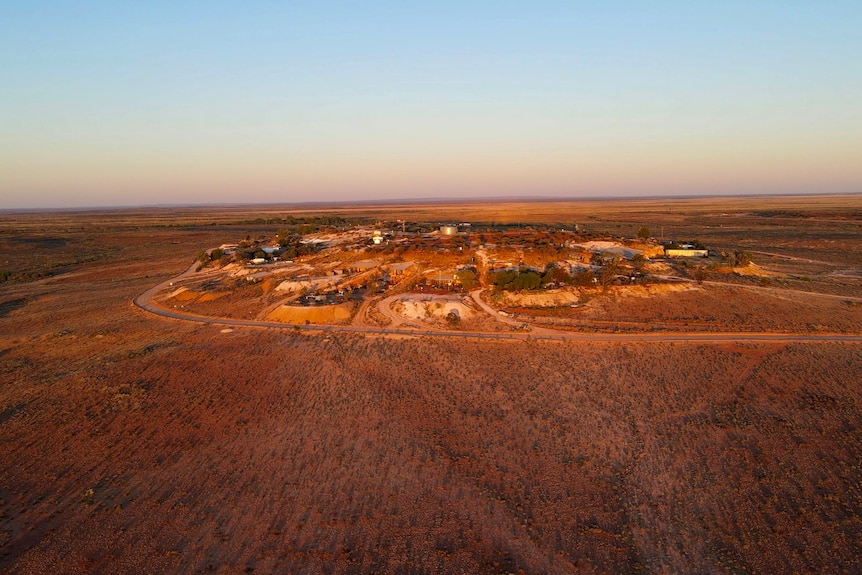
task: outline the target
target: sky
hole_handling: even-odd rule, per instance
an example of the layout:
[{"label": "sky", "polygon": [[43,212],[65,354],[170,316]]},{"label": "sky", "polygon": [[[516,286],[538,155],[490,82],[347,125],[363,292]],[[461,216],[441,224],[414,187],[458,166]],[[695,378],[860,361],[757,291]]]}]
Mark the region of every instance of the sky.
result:
[{"label": "sky", "polygon": [[0,2],[0,209],[234,203],[284,203],[375,199],[825,193],[862,193],[862,3],[858,0],[661,1],[529,2],[490,1],[378,2],[225,2],[217,1],[79,2],[33,0]]}]

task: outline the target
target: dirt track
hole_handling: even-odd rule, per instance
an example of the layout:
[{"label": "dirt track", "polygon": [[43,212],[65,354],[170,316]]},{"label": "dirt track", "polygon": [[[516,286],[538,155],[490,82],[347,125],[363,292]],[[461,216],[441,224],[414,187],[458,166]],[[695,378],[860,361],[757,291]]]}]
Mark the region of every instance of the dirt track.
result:
[{"label": "dirt track", "polygon": [[[380,301],[379,310],[399,325],[417,326],[410,329],[395,327],[387,328],[353,325],[288,325],[276,322],[209,317],[168,309],[158,305],[153,300],[154,296],[161,291],[180,282],[195,273],[196,264],[192,264],[188,269],[178,276],[155,286],[134,299],[132,304],[145,311],[164,318],[214,325],[283,329],[297,329],[308,331],[392,335],[415,335],[438,337],[491,339],[496,340],[527,340],[605,342],[681,342],[685,343],[758,342],[862,342],[862,335],[748,332],[703,333],[679,332],[641,333],[589,333],[561,331],[545,328],[534,328],[530,330],[508,333],[496,333],[461,331],[455,332],[417,325],[403,318],[397,317],[388,310],[387,299]],[[482,302],[476,290],[472,296],[486,312],[491,308]],[[507,323],[513,322],[506,318],[497,318]]]}]

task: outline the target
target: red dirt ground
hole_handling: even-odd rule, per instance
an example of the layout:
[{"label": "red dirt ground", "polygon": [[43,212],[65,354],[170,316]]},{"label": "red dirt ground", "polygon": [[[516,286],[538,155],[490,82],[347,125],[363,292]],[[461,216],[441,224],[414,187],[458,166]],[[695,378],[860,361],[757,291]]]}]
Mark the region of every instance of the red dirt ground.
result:
[{"label": "red dirt ground", "polygon": [[[346,335],[308,336],[288,330],[238,329],[224,333],[219,328],[158,319],[132,309],[131,298],[185,268],[198,250],[223,242],[224,231],[157,227],[124,230],[113,227],[26,232],[66,237],[66,251],[46,255],[57,259],[96,246],[96,258],[72,264],[67,273],[32,282],[2,284],[0,311],[0,571],[15,573],[442,573],[446,572],[537,573],[859,573],[862,542],[862,355],[859,344],[599,344],[392,339]],[[24,258],[8,236],[0,236],[0,260]]]}]

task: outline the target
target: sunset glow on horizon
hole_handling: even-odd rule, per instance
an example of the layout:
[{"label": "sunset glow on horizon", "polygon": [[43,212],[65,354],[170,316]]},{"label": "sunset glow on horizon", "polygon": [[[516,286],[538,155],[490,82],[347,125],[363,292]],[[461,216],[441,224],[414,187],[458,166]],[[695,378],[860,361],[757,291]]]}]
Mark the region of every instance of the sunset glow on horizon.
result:
[{"label": "sunset glow on horizon", "polygon": [[701,194],[862,193],[862,38],[862,3],[775,2],[698,4],[680,2],[591,4],[544,2],[524,7],[509,3],[375,3],[370,6],[336,3],[243,4],[239,3],[89,3],[82,7],[56,2],[13,3],[0,9],[0,209],[210,203],[251,203],[508,196],[574,197]]}]

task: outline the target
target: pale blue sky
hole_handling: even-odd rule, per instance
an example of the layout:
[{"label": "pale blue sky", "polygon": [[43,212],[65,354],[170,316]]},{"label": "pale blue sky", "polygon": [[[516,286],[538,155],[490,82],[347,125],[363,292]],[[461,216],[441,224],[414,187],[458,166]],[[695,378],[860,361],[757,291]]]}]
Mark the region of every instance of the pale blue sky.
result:
[{"label": "pale blue sky", "polygon": [[0,208],[132,205],[167,203],[266,202],[425,197],[862,192],[862,2],[543,2],[328,3],[151,2],[6,2],[0,9]]}]

